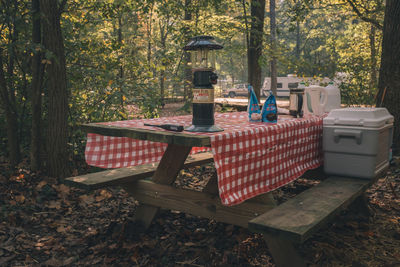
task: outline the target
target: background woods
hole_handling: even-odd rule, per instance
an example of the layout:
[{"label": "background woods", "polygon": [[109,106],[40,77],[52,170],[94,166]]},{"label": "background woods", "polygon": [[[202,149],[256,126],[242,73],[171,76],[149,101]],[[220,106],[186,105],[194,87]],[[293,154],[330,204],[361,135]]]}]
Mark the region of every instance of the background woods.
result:
[{"label": "background woods", "polygon": [[239,83],[252,83],[258,94],[264,77],[285,76],[294,72],[299,76],[341,78],[342,103],[386,106],[396,117],[394,142],[397,149],[399,137],[398,123],[399,79],[399,2],[378,0],[368,1],[347,0],[307,1],[289,0],[281,1],[241,0],[123,1],[117,0],[95,1],[0,0],[0,7],[0,136],[0,155],[15,165],[28,158],[32,170],[44,170],[53,176],[65,176],[78,159],[83,159],[84,136],[76,125],[80,123],[143,117],[157,117],[165,101],[190,101],[190,87],[187,82],[189,60],[181,49],[190,37],[203,34],[214,36],[224,47],[217,55],[217,71],[220,78],[219,89]]}]

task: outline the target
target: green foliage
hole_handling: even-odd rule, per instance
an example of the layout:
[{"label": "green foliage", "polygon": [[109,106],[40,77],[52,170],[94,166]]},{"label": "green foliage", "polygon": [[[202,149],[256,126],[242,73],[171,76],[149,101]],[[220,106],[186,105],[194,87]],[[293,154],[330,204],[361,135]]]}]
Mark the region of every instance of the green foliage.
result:
[{"label": "green foliage", "polygon": [[[374,46],[377,52],[372,56],[370,39],[371,35],[371,24],[360,19],[346,1],[297,1],[292,0],[283,2],[279,7],[277,17],[279,49],[274,54],[278,59],[278,76],[284,76],[290,73],[295,73],[299,76],[314,77],[325,77],[334,78],[344,72],[348,78],[341,84],[342,92],[342,102],[349,104],[373,104],[376,91],[376,81],[372,81],[372,72],[376,73],[379,68],[381,33],[378,29],[374,34]],[[355,1],[356,5],[367,14],[373,17],[379,22],[383,21],[382,0],[365,2]],[[272,54],[267,41],[263,60],[267,75],[269,60]],[[268,30],[266,30],[266,40],[268,40]]]},{"label": "green foliage", "polygon": [[[68,86],[70,90],[70,147],[76,157],[82,157],[84,135],[77,126],[81,123],[129,119],[143,117],[149,118],[158,117],[162,98],[177,98],[183,96],[185,79],[185,62],[182,49],[190,37],[204,34],[214,36],[225,48],[217,52],[217,71],[219,79],[231,84],[247,81],[247,60],[245,19],[250,20],[244,16],[242,0],[219,0],[189,1],[190,5],[185,7],[185,1],[135,0],[69,0],[62,15],[62,25],[67,64]],[[262,60],[264,77],[269,75],[269,61],[272,55],[278,58],[278,76],[296,73],[301,76],[334,77],[339,73],[346,73],[346,78],[341,85],[344,104],[372,104],[377,89],[371,73],[378,70],[380,54],[381,32],[377,29],[374,36],[375,55],[371,55],[371,24],[361,20],[344,0],[314,1],[287,0],[277,2],[278,49],[272,53],[269,44],[269,21],[266,15],[265,38]],[[13,105],[18,115],[19,132],[24,148],[30,143],[30,99],[29,90],[32,77],[31,70],[32,56],[40,50],[45,54],[44,65],[53,55],[39,46],[32,46],[32,19],[30,15],[30,0],[11,1],[7,0],[0,7],[0,47],[3,52],[4,70],[11,95],[15,98]],[[368,1],[354,1],[361,11],[381,23],[383,19],[383,0]],[[2,130],[0,134],[0,150],[4,152],[6,145],[6,132]],[[43,118],[47,119],[46,100],[47,89],[45,80],[43,88],[44,93]],[[5,125],[4,109],[0,106],[0,124]],[[245,1],[246,15],[249,15],[249,1]],[[10,67],[9,58],[14,57],[14,64]],[[191,20],[185,20],[185,13],[191,15]],[[190,110],[190,101],[183,108]]]}]

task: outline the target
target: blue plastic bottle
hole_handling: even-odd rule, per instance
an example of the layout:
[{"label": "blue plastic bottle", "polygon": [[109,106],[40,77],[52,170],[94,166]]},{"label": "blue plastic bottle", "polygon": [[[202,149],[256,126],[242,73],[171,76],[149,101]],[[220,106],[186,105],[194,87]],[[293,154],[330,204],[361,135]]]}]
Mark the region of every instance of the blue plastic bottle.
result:
[{"label": "blue plastic bottle", "polygon": [[248,89],[250,97],[248,107],[247,109],[250,123],[251,122],[259,122],[262,120],[258,118],[262,117],[260,116],[262,115],[255,115],[257,114],[261,114],[261,109],[260,111],[259,103],[256,96],[252,86],[250,85],[248,85]]},{"label": "blue plastic bottle", "polygon": [[262,122],[275,123],[277,122],[277,110],[276,99],[271,90],[269,93],[269,95],[264,104],[262,108]]}]

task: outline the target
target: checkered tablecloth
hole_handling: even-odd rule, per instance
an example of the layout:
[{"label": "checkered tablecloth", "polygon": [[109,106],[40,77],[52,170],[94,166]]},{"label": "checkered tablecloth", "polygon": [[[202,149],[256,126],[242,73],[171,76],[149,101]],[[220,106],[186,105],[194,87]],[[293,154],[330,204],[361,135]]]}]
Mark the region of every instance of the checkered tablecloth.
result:
[{"label": "checkered tablecloth", "polygon": [[[218,176],[218,182],[220,198],[224,205],[235,205],[253,197],[280,187],[298,178],[306,171],[320,166],[322,162],[322,117],[312,116],[300,119],[288,118],[280,118],[276,124],[260,123],[250,123],[246,112],[215,114],[216,124],[224,128],[224,132],[210,133],[189,133],[197,135],[209,135],[211,140],[211,147]],[[132,166],[159,161],[166,149],[167,144],[133,139],[122,137],[113,137],[94,134],[88,134],[85,156],[88,164],[104,168],[115,168]],[[187,126],[191,124],[192,116],[179,116],[154,119],[122,121],[102,123],[101,124],[122,127],[134,127],[155,130],[153,127],[143,126],[143,123],[160,124],[164,123],[181,124]],[[193,148],[191,153],[195,153],[208,150],[211,148]]]}]

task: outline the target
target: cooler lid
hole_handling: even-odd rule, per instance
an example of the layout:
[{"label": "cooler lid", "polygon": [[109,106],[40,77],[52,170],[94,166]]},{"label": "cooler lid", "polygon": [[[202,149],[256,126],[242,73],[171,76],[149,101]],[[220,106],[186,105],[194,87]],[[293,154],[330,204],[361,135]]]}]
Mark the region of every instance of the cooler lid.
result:
[{"label": "cooler lid", "polygon": [[323,119],[323,125],[340,125],[357,126],[377,128],[384,126],[386,124],[392,124],[395,118],[388,112],[386,108],[375,108],[353,107],[349,107],[351,108],[334,109],[329,112],[328,116]]}]

